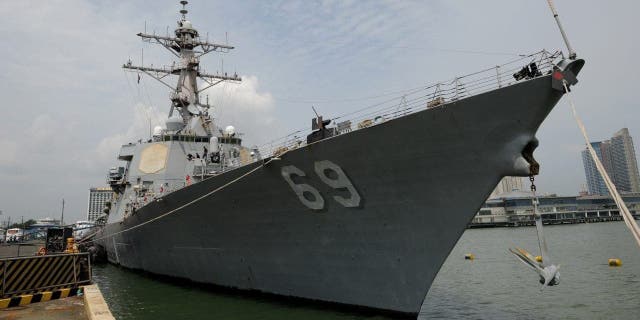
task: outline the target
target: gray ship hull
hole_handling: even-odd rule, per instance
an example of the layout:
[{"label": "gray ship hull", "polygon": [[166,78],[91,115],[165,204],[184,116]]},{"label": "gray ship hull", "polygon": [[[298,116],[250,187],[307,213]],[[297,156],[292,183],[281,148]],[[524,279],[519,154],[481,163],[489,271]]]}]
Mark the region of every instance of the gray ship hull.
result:
[{"label": "gray ship hull", "polygon": [[[293,150],[224,188],[172,214],[133,230],[108,237],[112,234],[136,225],[190,202],[261,165],[256,162],[174,192],[142,208],[122,222],[108,224],[97,237],[106,249],[109,261],[124,267],[220,286],[412,314],[418,313],[433,280],[467,225],[502,177],[508,175],[527,176],[529,166],[522,157],[522,150],[532,141],[539,126],[564,93],[553,89],[551,76],[548,75],[409,115],[364,129],[337,136]],[[314,162],[328,160],[340,167],[356,189],[360,199],[358,207],[343,206],[336,198],[348,198],[350,192],[342,188],[335,189],[322,182],[314,171]],[[283,167],[294,166],[307,175],[296,177],[295,183],[306,183],[317,189],[324,199],[323,210],[312,210],[303,204],[283,175]]]}]

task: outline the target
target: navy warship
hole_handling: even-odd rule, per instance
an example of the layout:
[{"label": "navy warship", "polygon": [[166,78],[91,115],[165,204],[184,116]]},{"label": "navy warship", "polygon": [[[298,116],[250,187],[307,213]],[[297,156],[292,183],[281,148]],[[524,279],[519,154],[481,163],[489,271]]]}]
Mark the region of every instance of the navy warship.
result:
[{"label": "navy warship", "polygon": [[[209,104],[201,101],[202,91],[224,82],[243,81],[237,74],[207,73],[200,66],[201,55],[231,51],[233,46],[205,41],[187,18],[186,0],[173,35],[138,34],[143,40],[163,46],[180,59],[168,67],[136,66],[129,60],[122,68],[151,77],[172,88],[169,116],[164,127],[156,127],[151,138],[123,145],[117,158],[123,164],[110,169],[107,178],[115,196],[105,209],[104,224],[93,240],[107,255],[109,262],[131,269],[217,286],[412,315],[417,315],[435,276],[466,227],[502,177],[537,175],[538,165],[532,154],[538,144],[535,132],[565,92],[564,84],[575,85],[584,61],[572,55],[565,58],[561,52],[540,51],[505,64],[411,90],[377,104],[326,120],[317,114],[309,128],[262,146],[246,147],[234,127],[219,127]],[[169,76],[177,76],[177,85],[168,83]]]}]

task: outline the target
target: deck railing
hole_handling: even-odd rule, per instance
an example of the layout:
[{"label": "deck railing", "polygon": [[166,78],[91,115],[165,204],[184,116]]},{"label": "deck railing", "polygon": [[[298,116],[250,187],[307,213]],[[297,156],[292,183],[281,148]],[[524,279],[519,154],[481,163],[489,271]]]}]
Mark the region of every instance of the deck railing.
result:
[{"label": "deck railing", "polygon": [[[407,90],[377,103],[363,107],[331,119],[336,126],[334,133],[338,135],[365,128],[430,108],[446,107],[446,104],[504,87],[512,85],[516,83],[548,74],[561,57],[561,52],[557,51],[553,53],[543,50],[533,54],[521,56],[519,58],[500,65],[437,83]],[[260,152],[263,157],[273,156],[306,145],[306,136],[312,132],[311,128],[303,128],[295,131],[287,135],[271,141],[259,147]]]}]

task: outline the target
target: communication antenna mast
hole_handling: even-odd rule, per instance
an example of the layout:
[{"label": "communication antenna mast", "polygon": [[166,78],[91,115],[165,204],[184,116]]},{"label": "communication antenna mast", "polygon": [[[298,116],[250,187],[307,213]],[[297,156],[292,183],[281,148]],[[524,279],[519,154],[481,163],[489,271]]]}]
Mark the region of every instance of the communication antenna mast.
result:
[{"label": "communication antenna mast", "polygon": [[[140,33],[136,34],[147,42],[161,45],[179,59],[178,63],[170,67],[157,68],[143,64],[139,66],[133,65],[130,61],[123,65],[124,69],[136,72],[141,72],[162,83],[173,91],[171,98],[172,102],[169,113],[169,117],[173,116],[174,109],[178,111],[183,119],[184,123],[188,123],[191,118],[205,111],[209,106],[200,104],[199,94],[209,88],[226,81],[235,82],[240,82],[241,78],[236,74],[228,74],[222,70],[222,74],[212,74],[206,73],[199,67],[200,57],[212,52],[226,53],[233,49],[233,46],[205,41],[200,38],[199,33],[187,19],[187,12],[186,7],[188,1],[179,1],[183,8],[179,11],[181,18],[173,35],[161,36],[154,34]],[[178,81],[176,85],[172,85],[165,79],[169,76],[178,76]],[[197,78],[204,82],[203,87],[199,88]]]},{"label": "communication antenna mast", "polygon": [[186,6],[188,3],[188,1],[183,1],[185,0],[181,1],[180,0],[180,4],[182,4],[183,8],[180,12],[182,15],[182,20],[186,20],[186,14],[189,12],[186,10]]},{"label": "communication antenna mast", "polygon": [[565,32],[560,21],[558,14],[553,3],[553,0],[547,0],[549,6],[556,21],[564,41],[567,47],[569,54],[569,58],[573,60],[576,59],[576,53],[573,49]]}]

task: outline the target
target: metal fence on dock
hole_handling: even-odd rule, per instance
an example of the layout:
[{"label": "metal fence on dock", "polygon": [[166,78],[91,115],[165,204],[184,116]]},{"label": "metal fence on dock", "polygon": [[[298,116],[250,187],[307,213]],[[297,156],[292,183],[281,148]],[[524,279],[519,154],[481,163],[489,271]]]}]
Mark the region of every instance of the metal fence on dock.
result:
[{"label": "metal fence on dock", "polygon": [[90,284],[92,280],[91,271],[91,267],[88,253],[76,253],[74,254],[44,255],[42,256],[18,257],[0,259],[0,269],[2,281],[0,285],[0,290],[1,298],[6,298],[20,294],[27,294],[45,291],[50,291],[63,288],[73,288],[81,285]]}]

